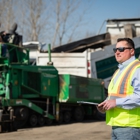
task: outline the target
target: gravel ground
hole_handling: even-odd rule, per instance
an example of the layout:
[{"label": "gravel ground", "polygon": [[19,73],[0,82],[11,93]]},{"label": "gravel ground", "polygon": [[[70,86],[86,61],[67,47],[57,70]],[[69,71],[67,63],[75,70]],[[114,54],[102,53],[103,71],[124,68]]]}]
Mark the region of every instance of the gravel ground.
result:
[{"label": "gravel ground", "polygon": [[110,140],[111,138],[111,127],[106,125],[105,122],[106,121],[85,121],[81,123],[75,123],[58,125],[48,126],[33,128],[31,128],[21,129],[15,132],[1,133],[0,135],[0,139],[3,140]]}]

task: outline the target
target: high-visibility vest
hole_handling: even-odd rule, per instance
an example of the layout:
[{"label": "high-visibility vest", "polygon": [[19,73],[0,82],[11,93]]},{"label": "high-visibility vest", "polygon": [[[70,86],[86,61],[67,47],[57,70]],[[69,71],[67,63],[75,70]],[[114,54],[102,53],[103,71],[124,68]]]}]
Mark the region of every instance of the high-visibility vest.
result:
[{"label": "high-visibility vest", "polygon": [[[116,71],[113,76],[108,88],[108,99],[113,99],[126,97],[127,96],[133,94],[134,89],[131,85],[132,77],[137,68],[140,67],[140,61],[136,60],[135,60],[127,66],[119,76],[119,77],[114,85],[114,80],[117,75],[119,71],[119,70]],[[121,126],[136,127],[140,127],[140,107],[135,107],[137,108],[127,110],[120,107],[116,107],[107,111],[106,112],[106,121],[107,125],[116,126]]]}]

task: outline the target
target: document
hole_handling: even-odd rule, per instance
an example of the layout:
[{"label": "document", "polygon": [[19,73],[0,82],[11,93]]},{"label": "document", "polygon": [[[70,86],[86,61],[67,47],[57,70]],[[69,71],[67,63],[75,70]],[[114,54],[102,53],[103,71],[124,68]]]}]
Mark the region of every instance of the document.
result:
[{"label": "document", "polygon": [[98,105],[100,103],[91,102],[79,101],[76,102],[78,103],[85,104],[89,104]]}]

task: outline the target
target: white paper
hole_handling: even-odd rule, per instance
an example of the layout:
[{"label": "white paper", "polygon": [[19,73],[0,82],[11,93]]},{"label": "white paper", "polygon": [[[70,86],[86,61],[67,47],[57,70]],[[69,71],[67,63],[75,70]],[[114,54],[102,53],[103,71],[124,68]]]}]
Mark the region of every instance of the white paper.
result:
[{"label": "white paper", "polygon": [[100,103],[91,102],[79,101],[76,102],[78,103],[85,104],[89,104],[98,105]]}]

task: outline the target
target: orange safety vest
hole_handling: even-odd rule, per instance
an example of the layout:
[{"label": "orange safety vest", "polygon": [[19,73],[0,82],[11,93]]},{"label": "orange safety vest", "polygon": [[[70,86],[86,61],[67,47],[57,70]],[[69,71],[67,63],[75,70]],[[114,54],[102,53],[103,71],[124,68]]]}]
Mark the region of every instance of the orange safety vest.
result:
[{"label": "orange safety vest", "polygon": [[[132,77],[137,68],[140,67],[140,62],[138,60],[134,60],[133,62],[128,65],[120,75],[115,84],[114,85],[114,80],[116,76],[119,71],[118,69],[114,74],[112,79],[109,85],[108,92],[108,99],[113,99],[126,97],[127,96],[133,94],[134,89],[131,85]],[[106,112],[106,121],[107,125],[116,126],[121,126],[136,127],[140,127],[140,107],[135,107],[137,108],[127,110],[120,107],[116,107],[112,109],[111,109]]]}]

